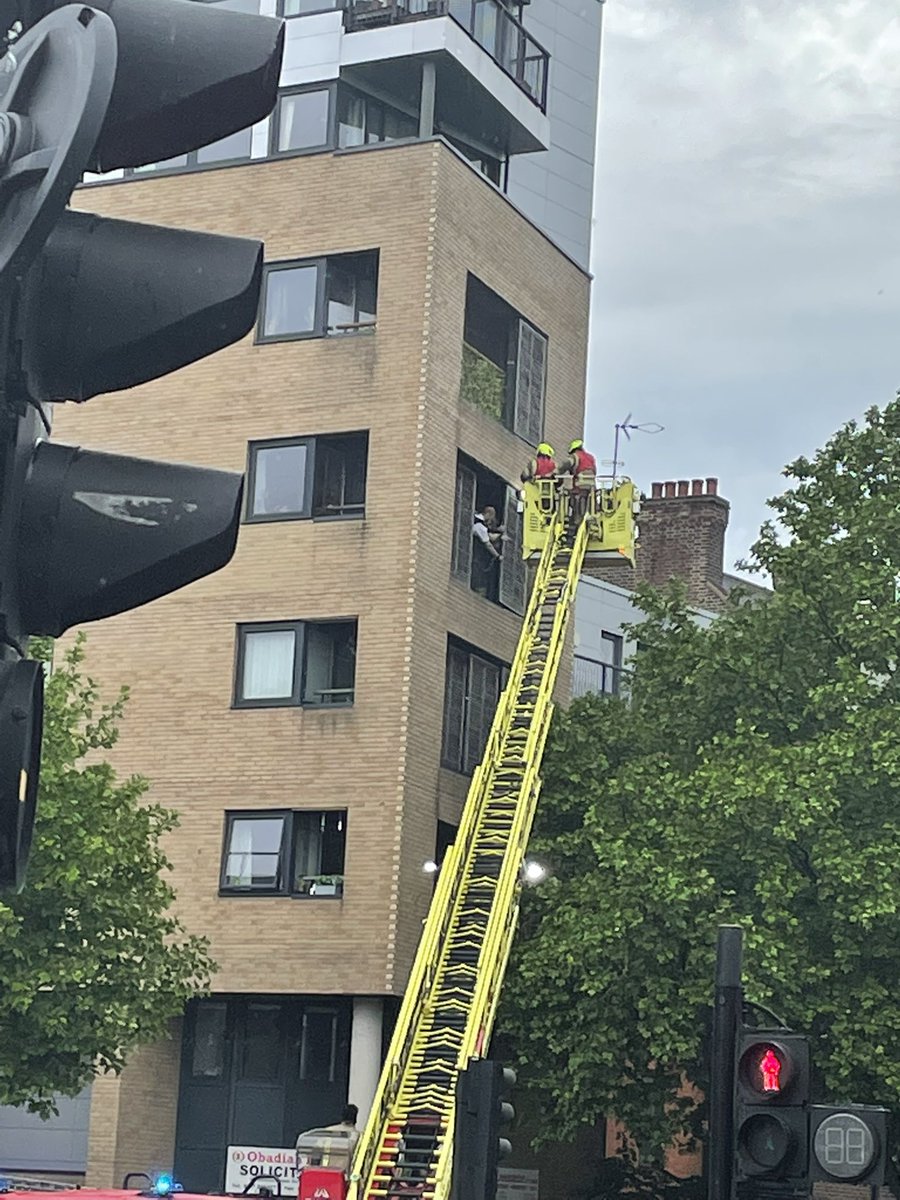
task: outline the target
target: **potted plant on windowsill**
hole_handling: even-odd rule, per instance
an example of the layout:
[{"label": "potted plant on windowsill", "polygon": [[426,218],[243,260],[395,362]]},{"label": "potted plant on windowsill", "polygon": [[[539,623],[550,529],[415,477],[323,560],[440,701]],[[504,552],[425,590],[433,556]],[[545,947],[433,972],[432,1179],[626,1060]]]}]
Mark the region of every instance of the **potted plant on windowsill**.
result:
[{"label": "potted plant on windowsill", "polygon": [[341,897],[343,890],[343,875],[322,875],[318,876],[305,877],[305,894],[313,897]]}]

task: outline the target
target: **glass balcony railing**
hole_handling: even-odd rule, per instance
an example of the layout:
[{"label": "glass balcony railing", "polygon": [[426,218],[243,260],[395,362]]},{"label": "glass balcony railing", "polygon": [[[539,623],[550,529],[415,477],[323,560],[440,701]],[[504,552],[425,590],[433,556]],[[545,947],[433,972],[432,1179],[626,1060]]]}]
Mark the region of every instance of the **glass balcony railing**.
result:
[{"label": "glass balcony railing", "polygon": [[349,31],[439,16],[450,16],[481,46],[504,71],[542,110],[546,112],[549,54],[525,29],[519,20],[498,0],[346,0],[345,23]]}]

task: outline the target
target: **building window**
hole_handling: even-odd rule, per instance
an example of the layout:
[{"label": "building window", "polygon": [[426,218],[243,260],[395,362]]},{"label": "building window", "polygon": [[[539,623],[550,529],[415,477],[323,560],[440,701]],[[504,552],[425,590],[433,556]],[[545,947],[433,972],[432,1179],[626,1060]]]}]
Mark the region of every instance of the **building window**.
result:
[{"label": "building window", "polygon": [[256,522],[288,519],[364,517],[367,469],[368,432],[290,439],[276,439],[250,443],[248,461],[247,520]]},{"label": "building window", "polygon": [[445,821],[438,820],[436,829],[435,852],[434,862],[440,869],[447,854],[455,842],[459,826]]},{"label": "building window", "polygon": [[[502,479],[466,456],[459,455],[457,470],[451,573],[479,594],[520,614],[524,613],[527,581],[525,564],[522,554],[522,517],[518,510],[518,492]],[[497,530],[489,543],[502,554],[497,560],[484,540],[484,530],[489,534]],[[476,514],[485,519],[476,523]]]},{"label": "building window", "polygon": [[225,839],[220,884],[220,891],[241,894],[256,893],[313,897],[339,897],[343,892],[347,810],[285,810],[226,813]]},{"label": "building window", "polygon": [[259,0],[200,0],[214,7],[232,11],[242,12],[250,14],[259,14],[260,5]]},{"label": "building window", "polygon": [[320,268],[317,262],[303,264],[268,267],[265,272],[263,294],[262,340],[281,340],[286,338],[322,335],[316,313],[320,310],[319,291]]},{"label": "building window", "polygon": [[330,114],[332,89],[328,88],[317,88],[282,93],[278,99],[272,124],[271,154],[286,154],[325,148],[332,143]]},{"label": "building window", "polygon": [[467,283],[461,382],[461,398],[480,409],[534,446],[542,439],[548,342],[546,337],[496,294],[470,274]]},{"label": "building window", "polygon": [[337,140],[339,148],[344,148],[418,137],[418,117],[405,112],[345,85],[340,83],[338,90]]},{"label": "building window", "polygon": [[247,127],[197,150],[168,159],[127,169],[125,174],[137,176],[145,174],[188,169],[214,164],[220,165],[235,162],[247,161],[251,158],[252,127]]},{"label": "building window", "polygon": [[488,151],[474,146],[438,126],[437,131],[455,148],[481,173],[498,187],[502,187],[503,181],[503,170],[505,159]]},{"label": "building window", "polygon": [[277,15],[283,17],[301,16],[324,11],[329,11],[342,6],[337,0],[278,0],[277,9]]},{"label": "building window", "polygon": [[299,1075],[301,1080],[322,1084],[334,1083],[336,1071],[338,1026],[338,1013],[332,1008],[310,1006],[304,1010],[302,1019],[299,1064]]},{"label": "building window", "polygon": [[376,319],[377,254],[367,253],[336,256],[326,260],[325,278],[326,330],[327,334],[352,333],[364,329],[374,328]]},{"label": "building window", "polygon": [[602,630],[598,657],[590,657],[582,652],[575,655],[573,681],[573,699],[588,694],[620,695],[623,670],[623,636]]},{"label": "building window", "polygon": [[482,759],[499,698],[509,671],[502,663],[452,639],[448,646],[446,665],[442,765],[452,770],[470,774]]},{"label": "building window", "polygon": [[251,154],[252,128],[248,127],[213,143],[196,151],[196,161],[198,165],[236,161],[249,159]]},{"label": "building window", "polygon": [[293,263],[267,264],[264,273],[262,310],[257,340],[262,342],[364,332],[375,329],[377,306],[378,251],[367,251]]},{"label": "building window", "polygon": [[314,621],[238,625],[235,707],[348,706],[354,703],[357,630],[357,620],[344,619],[332,621]]},{"label": "building window", "polygon": [[191,1069],[193,1078],[218,1079],[223,1076],[225,1067],[226,1030],[227,1009],[225,1003],[201,1001],[198,1006],[195,1019]]}]

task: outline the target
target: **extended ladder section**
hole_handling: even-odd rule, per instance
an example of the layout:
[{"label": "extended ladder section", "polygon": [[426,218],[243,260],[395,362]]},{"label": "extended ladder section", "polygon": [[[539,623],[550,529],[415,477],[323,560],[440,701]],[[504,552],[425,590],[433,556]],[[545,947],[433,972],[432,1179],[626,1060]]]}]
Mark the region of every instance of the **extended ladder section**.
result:
[{"label": "extended ladder section", "polygon": [[501,697],[481,764],[474,773],[455,843],[443,863],[369,1121],[358,1146],[351,1176],[351,1200],[448,1199],[452,1161],[456,1079],[471,1057],[481,1057],[488,1044],[516,925],[523,862],[540,788],[539,771],[552,713],[552,694],[562,656],[564,638],[589,537],[588,520],[568,530],[560,503],[552,515],[507,687]]}]

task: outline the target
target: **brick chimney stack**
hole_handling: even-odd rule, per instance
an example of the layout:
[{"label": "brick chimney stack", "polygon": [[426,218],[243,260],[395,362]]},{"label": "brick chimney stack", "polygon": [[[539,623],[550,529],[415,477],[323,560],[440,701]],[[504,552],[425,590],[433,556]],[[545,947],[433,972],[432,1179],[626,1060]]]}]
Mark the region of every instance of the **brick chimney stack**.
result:
[{"label": "brick chimney stack", "polygon": [[723,586],[725,533],[727,528],[730,505],[718,492],[718,479],[672,480],[652,483],[649,496],[644,498],[638,522],[640,532],[634,572],[626,563],[605,562],[588,565],[585,573],[628,589],[641,581],[661,586],[673,578],[685,581],[691,604],[715,611],[722,607],[726,594]]}]

